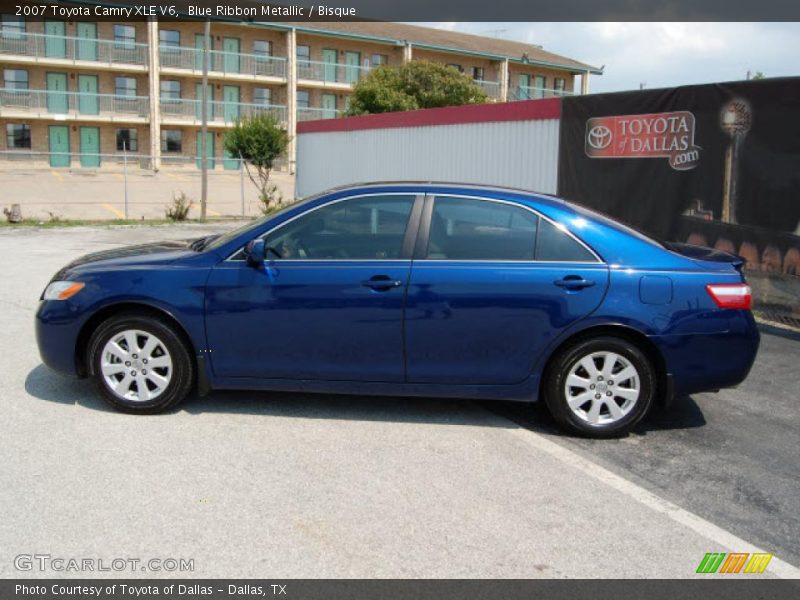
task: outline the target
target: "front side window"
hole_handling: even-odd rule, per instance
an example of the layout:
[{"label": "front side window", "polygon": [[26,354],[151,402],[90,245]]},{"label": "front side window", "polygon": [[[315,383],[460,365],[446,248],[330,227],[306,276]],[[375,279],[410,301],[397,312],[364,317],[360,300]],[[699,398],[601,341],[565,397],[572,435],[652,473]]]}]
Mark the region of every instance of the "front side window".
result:
[{"label": "front side window", "polygon": [[180,46],[180,32],[176,30],[159,30],[159,40],[161,46],[172,47],[176,48]]},{"label": "front side window", "polygon": [[130,25],[114,25],[114,44],[116,48],[133,48],[136,40],[135,31],[135,27]]},{"label": "front side window", "polygon": [[176,80],[161,80],[160,87],[161,98],[168,100],[179,100],[181,97],[181,82]]},{"label": "front side window", "polygon": [[597,262],[597,258],[585,247],[571,236],[562,228],[542,219],[540,225],[536,245],[536,260],[551,262]]},{"label": "front side window", "polygon": [[165,153],[180,153],[182,150],[182,131],[178,129],[162,129],[161,134],[161,150]]},{"label": "front side window", "polygon": [[116,96],[125,97],[132,97],[136,96],[136,79],[129,77],[115,77],[115,92]]},{"label": "front side window", "polygon": [[301,260],[396,259],[402,258],[403,244],[408,221],[414,201],[414,195],[384,195],[350,199],[334,203],[312,211],[290,222],[268,235],[266,243],[272,258]]},{"label": "front side window", "polygon": [[29,86],[28,71],[20,69],[4,69],[4,86],[6,89],[27,90]]},{"label": "front side window", "polygon": [[7,147],[9,150],[18,149],[31,149],[31,137],[30,126],[26,124],[6,124],[7,143]]},{"label": "front side window", "polygon": [[425,259],[444,260],[503,260],[516,261],[533,260],[534,256],[539,218],[535,213],[515,205],[485,200],[465,198],[436,197],[432,213],[429,241]]},{"label": "front side window", "polygon": [[116,147],[118,151],[138,151],[138,133],[136,129],[121,128],[116,130]]},{"label": "front side window", "polygon": [[272,42],[263,40],[255,40],[253,48],[253,53],[258,56],[272,56]]},{"label": "front side window", "polygon": [[268,88],[257,87],[253,89],[253,98],[254,104],[261,105],[271,105],[271,90]]}]

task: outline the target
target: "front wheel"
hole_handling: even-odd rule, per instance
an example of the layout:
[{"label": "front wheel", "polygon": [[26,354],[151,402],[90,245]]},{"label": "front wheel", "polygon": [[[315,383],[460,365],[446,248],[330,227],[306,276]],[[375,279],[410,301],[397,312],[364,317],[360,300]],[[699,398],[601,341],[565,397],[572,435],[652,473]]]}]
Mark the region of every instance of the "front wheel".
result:
[{"label": "front wheel", "polygon": [[88,354],[95,383],[104,400],[116,409],[131,413],[150,414],[168,410],[184,399],[191,389],[193,380],[193,363],[186,345],[172,327],[163,320],[148,315],[122,314],[104,321],[93,334],[89,343]]},{"label": "front wheel", "polygon": [[646,415],[652,404],[656,388],[656,375],[651,361],[637,346],[626,340],[614,337],[600,337],[582,341],[560,352],[553,360],[547,372],[545,382],[545,401],[552,415],[561,426],[571,432],[584,436],[602,438],[615,437],[625,434]]}]

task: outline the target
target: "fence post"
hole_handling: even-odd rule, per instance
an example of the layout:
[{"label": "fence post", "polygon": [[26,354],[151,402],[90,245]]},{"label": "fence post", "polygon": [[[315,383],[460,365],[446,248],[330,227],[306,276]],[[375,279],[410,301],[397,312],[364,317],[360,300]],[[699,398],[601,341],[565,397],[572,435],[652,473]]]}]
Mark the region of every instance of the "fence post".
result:
[{"label": "fence post", "polygon": [[244,219],[245,215],[245,211],[244,188],[244,164],[243,159],[241,153],[240,154],[240,190],[241,211],[241,215]]},{"label": "fence post", "polygon": [[128,191],[127,168],[127,142],[123,140],[123,159],[124,181],[124,213],[126,221],[129,217],[128,208]]}]

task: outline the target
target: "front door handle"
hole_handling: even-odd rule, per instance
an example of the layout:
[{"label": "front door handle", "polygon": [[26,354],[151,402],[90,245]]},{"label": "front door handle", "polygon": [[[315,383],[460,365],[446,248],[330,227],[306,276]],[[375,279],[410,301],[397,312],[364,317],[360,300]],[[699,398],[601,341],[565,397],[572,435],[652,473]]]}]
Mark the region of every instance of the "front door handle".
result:
[{"label": "front door handle", "polygon": [[376,291],[387,291],[393,288],[399,287],[403,285],[402,281],[393,279],[386,275],[376,275],[369,279],[361,282],[361,286],[370,288]]},{"label": "front door handle", "polygon": [[593,286],[594,286],[596,281],[584,279],[583,277],[576,275],[568,275],[561,279],[554,281],[554,285],[570,290],[578,290]]}]

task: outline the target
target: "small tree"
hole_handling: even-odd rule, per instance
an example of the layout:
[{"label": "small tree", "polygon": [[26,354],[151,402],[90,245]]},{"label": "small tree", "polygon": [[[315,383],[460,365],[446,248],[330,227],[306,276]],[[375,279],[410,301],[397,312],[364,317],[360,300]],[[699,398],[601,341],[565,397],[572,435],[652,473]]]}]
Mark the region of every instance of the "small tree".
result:
[{"label": "small tree", "polygon": [[[237,121],[235,125],[226,135],[224,141],[225,149],[234,157],[240,157],[249,177],[259,191],[259,198],[262,205],[262,212],[270,212],[274,200],[280,201],[276,186],[269,183],[269,177],[275,161],[285,155],[290,139],[288,132],[277,121],[272,115],[263,114]],[[251,171],[251,165],[255,173]]]},{"label": "small tree", "polygon": [[488,99],[487,95],[468,77],[452,67],[428,61],[413,61],[399,66],[381,66],[374,69],[355,85],[347,114],[352,115],[412,110],[427,108],[485,103]]}]

